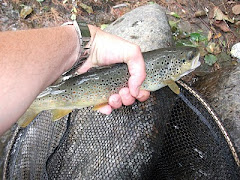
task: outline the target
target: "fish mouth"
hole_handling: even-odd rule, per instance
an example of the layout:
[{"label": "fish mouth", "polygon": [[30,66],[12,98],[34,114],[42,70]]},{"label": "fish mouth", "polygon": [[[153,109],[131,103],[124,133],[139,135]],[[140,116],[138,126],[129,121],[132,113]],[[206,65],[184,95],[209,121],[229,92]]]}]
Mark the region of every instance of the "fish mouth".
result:
[{"label": "fish mouth", "polygon": [[188,74],[193,71],[202,64],[200,62],[199,60],[200,54],[199,52],[198,55],[195,57],[194,58],[192,61],[191,69],[180,75],[182,76],[179,77],[182,77]]},{"label": "fish mouth", "polygon": [[200,60],[199,62],[200,53],[198,53],[198,55],[193,59],[192,63],[191,70],[194,70],[195,69],[201,65]]}]

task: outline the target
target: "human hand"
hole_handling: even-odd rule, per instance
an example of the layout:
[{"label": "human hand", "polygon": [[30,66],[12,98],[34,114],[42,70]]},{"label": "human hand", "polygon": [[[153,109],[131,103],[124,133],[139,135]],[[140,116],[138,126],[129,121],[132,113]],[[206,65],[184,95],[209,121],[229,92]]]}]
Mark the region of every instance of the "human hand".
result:
[{"label": "human hand", "polygon": [[92,67],[97,66],[101,66],[113,64],[118,63],[126,63],[128,66],[129,72],[131,76],[130,76],[128,84],[128,88],[122,88],[119,92],[119,94],[114,94],[110,96],[109,100],[109,104],[104,106],[99,109],[100,112],[104,114],[110,114],[112,111],[112,109],[121,108],[122,104],[126,105],[130,105],[134,103],[135,99],[137,99],[140,101],[144,101],[148,99],[150,94],[148,91],[142,90],[139,89],[146,76],[145,67],[144,61],[139,47],[122,39],[122,38],[110,34],[103,31],[96,27],[89,25],[89,27],[91,34],[91,46],[90,55],[84,64],[76,71],[80,74],[84,73]]}]

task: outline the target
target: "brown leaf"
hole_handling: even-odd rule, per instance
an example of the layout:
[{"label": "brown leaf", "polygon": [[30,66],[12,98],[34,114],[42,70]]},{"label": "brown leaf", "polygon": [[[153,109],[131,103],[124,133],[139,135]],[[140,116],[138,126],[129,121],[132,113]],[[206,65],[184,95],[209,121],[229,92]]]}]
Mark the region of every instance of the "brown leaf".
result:
[{"label": "brown leaf", "polygon": [[209,42],[206,48],[207,51],[212,54],[216,54],[215,55],[220,53],[221,51],[220,46],[219,48],[219,44],[218,46],[217,44],[213,42]]},{"label": "brown leaf", "polygon": [[214,38],[215,39],[219,38],[223,35],[220,33],[219,33],[215,35]]},{"label": "brown leaf", "polygon": [[212,38],[213,32],[211,31],[209,31],[208,36],[208,40],[209,42]]},{"label": "brown leaf", "polygon": [[232,12],[236,15],[240,14],[240,5],[236,5],[232,7]]},{"label": "brown leaf", "polygon": [[24,6],[22,10],[21,8],[20,17],[24,19],[28,16],[28,15],[32,13],[33,10],[32,7],[28,6]]},{"label": "brown leaf", "polygon": [[193,16],[198,17],[205,16],[206,14],[206,12],[201,10],[199,10],[193,14],[195,15]]},{"label": "brown leaf", "polygon": [[237,26],[240,26],[240,21],[238,21],[234,24]]},{"label": "brown leaf", "polygon": [[230,22],[233,23],[234,23],[234,20],[229,18],[229,17],[222,12],[218,7],[214,7],[213,11],[214,9],[214,18],[219,21],[225,20]]},{"label": "brown leaf", "polygon": [[215,21],[214,25],[220,28],[222,31],[227,32],[231,32],[231,30],[228,25],[225,21]]},{"label": "brown leaf", "polygon": [[79,6],[89,13],[90,14],[94,13],[93,12],[93,11],[92,7],[87,5],[83,3],[79,3]]}]

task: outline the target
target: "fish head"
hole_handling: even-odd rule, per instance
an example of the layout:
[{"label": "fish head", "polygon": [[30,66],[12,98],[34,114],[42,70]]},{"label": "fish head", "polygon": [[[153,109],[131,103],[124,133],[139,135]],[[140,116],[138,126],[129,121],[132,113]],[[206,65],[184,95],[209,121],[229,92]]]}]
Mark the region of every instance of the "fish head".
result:
[{"label": "fish head", "polygon": [[201,65],[200,60],[199,62],[200,53],[198,49],[193,47],[184,47],[179,49],[178,50],[177,57],[175,60],[176,70],[174,75],[172,78],[172,80],[177,80],[193,71],[198,67]]}]

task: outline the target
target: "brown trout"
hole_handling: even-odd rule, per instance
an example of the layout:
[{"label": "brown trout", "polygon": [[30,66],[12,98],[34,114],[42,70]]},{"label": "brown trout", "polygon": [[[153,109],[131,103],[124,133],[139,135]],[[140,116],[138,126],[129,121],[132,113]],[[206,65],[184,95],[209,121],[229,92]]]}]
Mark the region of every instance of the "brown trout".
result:
[{"label": "brown trout", "polygon": [[[102,104],[107,103],[110,96],[115,93],[118,93],[120,89],[127,86],[130,75],[126,64],[116,64],[114,66],[92,70],[84,74],[70,78],[71,79],[66,80],[58,85],[50,86],[37,97],[22,117],[19,119],[18,124],[22,127],[27,126],[37,115],[39,113],[44,110],[51,110],[53,115],[53,120],[57,120],[70,113],[73,109],[77,109],[90,106],[96,106]],[[167,85],[177,94],[181,92],[175,82],[183,76],[191,72],[200,65],[199,58],[199,52],[196,48],[190,47],[180,47],[176,48],[170,47],[172,48],[165,48],[143,53],[143,55],[145,62],[147,76],[140,89],[151,91],[155,91]]]}]

